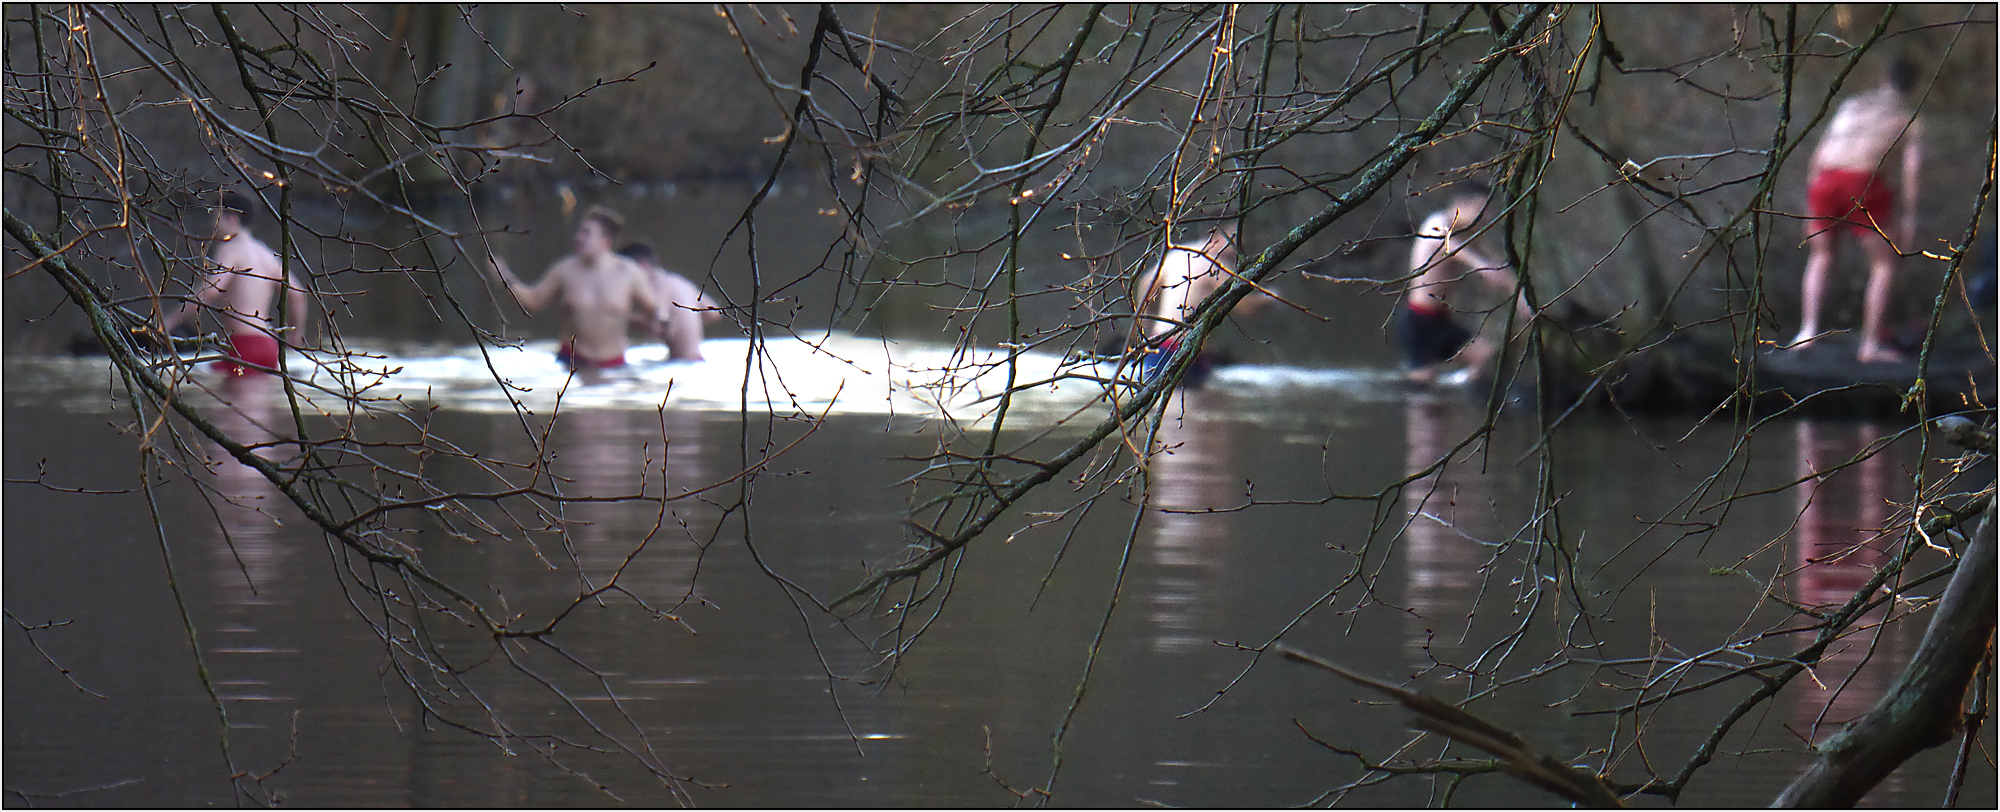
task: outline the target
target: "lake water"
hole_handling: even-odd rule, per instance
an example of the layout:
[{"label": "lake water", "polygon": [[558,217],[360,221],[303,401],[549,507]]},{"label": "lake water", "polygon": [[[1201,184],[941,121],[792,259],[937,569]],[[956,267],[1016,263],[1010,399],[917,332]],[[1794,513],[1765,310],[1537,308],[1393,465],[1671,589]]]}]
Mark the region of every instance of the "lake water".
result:
[{"label": "lake water", "polygon": [[[305,806],[553,806],[692,802],[707,806],[996,806],[1049,779],[1052,745],[1109,602],[1139,493],[1116,489],[1079,522],[1020,530],[1024,518],[1071,507],[1079,495],[1059,482],[1020,507],[962,558],[948,604],[884,686],[836,683],[827,674],[867,674],[875,658],[857,638],[884,630],[866,617],[844,629],[791,594],[757,563],[824,600],[902,550],[916,456],[931,452],[945,424],[908,378],[949,347],[834,337],[831,350],[774,338],[798,403],[742,390],[745,342],[716,342],[701,367],[646,366],[635,377],[566,389],[537,342],[466,372],[466,351],[381,344],[379,363],[406,376],[378,391],[425,415],[429,431],[491,459],[530,459],[543,429],[570,494],[674,493],[734,476],[757,448],[804,437],[758,476],[749,508],[728,513],[733,489],[699,499],[572,504],[568,532],[467,544],[433,531],[419,541],[441,578],[505,594],[509,612],[542,617],[615,572],[629,594],[585,607],[554,641],[606,677],[593,683],[545,654],[531,660],[609,735],[707,787],[662,785],[627,759],[558,747],[560,768],[517,743],[515,753],[427,718],[387,665],[395,661],[352,602],[352,575],[269,483],[238,466],[192,477],[168,471],[158,493],[159,523],[229,725],[233,760],[284,801]],[[1380,760],[1410,742],[1403,713],[1323,674],[1235,649],[1283,634],[1289,643],[1367,673],[1458,700],[1469,690],[1460,668],[1480,660],[1511,677],[1540,667],[1565,633],[1604,641],[1603,657],[1692,656],[1779,618],[1755,607],[1763,586],[1806,604],[1843,601],[1876,560],[1863,543],[1908,493],[1919,453],[1913,436],[1821,482],[1735,502],[1718,534],[1679,536],[1685,525],[1642,534],[1645,519],[1686,520],[1676,510],[1739,442],[1728,426],[1578,414],[1555,437],[1552,456],[1563,537],[1581,544],[1578,570],[1598,618],[1585,633],[1551,621],[1552,601],[1534,605],[1536,569],[1516,536],[1536,511],[1539,431],[1527,415],[1503,415],[1490,448],[1467,448],[1412,501],[1319,503],[1329,493],[1372,493],[1446,455],[1482,418],[1468,392],[1409,393],[1382,367],[1361,366],[1233,366],[1171,407],[1118,603],[1063,747],[1055,805],[1282,806],[1311,803],[1363,775],[1351,758],[1316,745],[1304,731]],[[24,624],[63,623],[31,638],[89,693],[70,685],[17,628],[6,634],[6,786],[9,805],[230,805],[216,722],[163,571],[161,540],[137,481],[138,440],[103,360],[9,357],[5,371],[6,609]],[[1921,634],[1921,618],[1857,637],[1746,720],[1681,800],[1699,806],[1767,803],[1804,762],[1800,734],[1821,739],[1878,697]],[[1570,714],[1613,701],[1577,666],[1479,698],[1471,707],[1560,755],[1609,743],[1609,717]],[[1717,495],[1760,491],[1838,464],[1899,425],[1806,420],[1768,424],[1745,444]],[[1645,716],[1646,752],[1621,758],[1618,778],[1675,772],[1691,747],[1750,686],[1736,683]],[[523,730],[587,738],[573,711],[533,682],[490,662],[469,673],[497,714]],[[1949,746],[1916,758],[1868,799],[1877,806],[1936,805],[1950,764]],[[1075,438],[1087,420],[1061,420],[1089,398],[1072,390],[1027,398],[1020,420],[1049,430],[1041,449]],[[1453,805],[1550,805],[1551,795],[1487,774],[1457,786]],[[1405,777],[1338,796],[1352,806],[1437,802],[1448,782]],[[1995,804],[1992,762],[1978,757],[1962,804]],[[440,463],[431,473],[445,487],[486,487],[476,470]],[[520,416],[501,397],[492,373],[533,389]],[[983,408],[969,389],[945,406],[968,421]],[[1803,644],[1794,634],[1755,648],[1771,654]],[[387,417],[364,436],[407,438]],[[1429,739],[1407,755],[1437,757],[1444,747]],[[1250,499],[1284,503],[1221,513]],[[1519,626],[1518,644],[1490,648]]]}]

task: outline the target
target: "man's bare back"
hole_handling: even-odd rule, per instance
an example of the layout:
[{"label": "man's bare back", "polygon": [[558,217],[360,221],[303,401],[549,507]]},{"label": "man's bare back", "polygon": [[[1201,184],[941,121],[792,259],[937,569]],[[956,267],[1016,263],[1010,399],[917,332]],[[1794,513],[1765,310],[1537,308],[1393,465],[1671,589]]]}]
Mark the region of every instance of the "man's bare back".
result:
[{"label": "man's bare back", "polygon": [[[216,246],[210,257],[214,267],[200,282],[195,297],[162,321],[162,330],[169,333],[205,308],[212,308],[231,342],[230,357],[257,367],[275,368],[278,356],[279,335],[305,323],[307,303],[305,288],[294,278],[287,284],[282,260],[247,229],[250,208],[246,199],[233,194],[226,196],[216,215]],[[282,328],[275,303],[279,292],[287,294]],[[244,371],[241,365],[232,365],[237,373]]]},{"label": "man's bare back", "polygon": [[1884,161],[1901,140],[1908,139],[1914,144],[1921,136],[1915,113],[1893,87],[1879,87],[1871,91],[1848,98],[1837,108],[1813,154],[1811,166],[1815,169],[1845,169],[1874,173],[1884,170]]},{"label": "man's bare back", "polygon": [[[271,249],[249,233],[242,232],[219,241],[211,259],[218,269],[208,277],[207,284],[221,288],[222,308],[221,317],[231,332],[270,332],[276,329],[274,301],[282,285],[283,271],[281,261]],[[297,322],[299,313],[293,311],[291,320]]]},{"label": "man's bare back", "polygon": [[1510,269],[1474,250],[1469,244],[1483,215],[1486,197],[1491,193],[1483,186],[1469,183],[1453,191],[1450,204],[1427,217],[1413,235],[1410,262],[1411,276],[1404,289],[1404,302],[1397,315],[1396,331],[1411,381],[1428,383],[1436,379],[1447,361],[1458,358],[1466,369],[1481,370],[1501,349],[1500,343],[1483,332],[1459,325],[1448,302],[1456,285],[1469,276],[1493,291],[1511,297],[1523,321],[1528,314],[1524,303],[1513,293],[1518,281]]},{"label": "man's bare back", "polygon": [[1147,336],[1158,336],[1186,323],[1198,305],[1228,281],[1236,255],[1232,229],[1225,228],[1214,231],[1204,243],[1169,246],[1157,268],[1138,285],[1142,295],[1152,299],[1152,306],[1145,311],[1153,316],[1145,330]]},{"label": "man's bare back", "polygon": [[659,307],[654,313],[634,312],[633,321],[648,333],[660,337],[669,348],[669,360],[684,361],[704,361],[701,346],[705,337],[704,325],[721,320],[720,307],[690,280],[661,266],[651,246],[644,243],[635,243],[620,250],[620,254],[640,265],[651,281]]}]

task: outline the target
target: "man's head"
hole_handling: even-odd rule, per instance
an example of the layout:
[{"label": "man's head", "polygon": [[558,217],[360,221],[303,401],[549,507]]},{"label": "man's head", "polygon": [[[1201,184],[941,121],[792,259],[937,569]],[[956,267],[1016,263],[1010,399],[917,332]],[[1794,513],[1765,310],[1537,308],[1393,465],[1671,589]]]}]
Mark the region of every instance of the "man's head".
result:
[{"label": "man's head", "polygon": [[600,205],[592,205],[584,210],[579,221],[575,237],[576,252],[581,256],[595,258],[611,252],[613,243],[619,235],[624,225],[624,218],[612,210]]},{"label": "man's head", "polygon": [[1451,213],[1454,228],[1464,228],[1477,224],[1483,215],[1485,206],[1492,193],[1489,187],[1479,181],[1465,181],[1453,185],[1450,190],[1447,206]]},{"label": "man's head", "polygon": [[617,251],[621,255],[632,260],[643,267],[650,268],[658,266],[657,256],[654,250],[649,244],[642,242],[634,242]]},{"label": "man's head", "polygon": [[1899,58],[1890,64],[1884,76],[1887,84],[1893,88],[1900,94],[1908,94],[1915,90],[1919,77],[1919,69],[1914,62],[1906,58]]},{"label": "man's head", "polygon": [[219,236],[228,237],[247,229],[253,218],[253,209],[248,198],[236,192],[225,192],[221,196],[218,204],[214,210],[215,218],[215,233]]}]

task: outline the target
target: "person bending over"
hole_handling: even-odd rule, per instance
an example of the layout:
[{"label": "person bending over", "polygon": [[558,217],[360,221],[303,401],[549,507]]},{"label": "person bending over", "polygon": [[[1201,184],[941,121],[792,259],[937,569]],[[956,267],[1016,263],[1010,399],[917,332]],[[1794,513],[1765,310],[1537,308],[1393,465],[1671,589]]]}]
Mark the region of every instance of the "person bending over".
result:
[{"label": "person bending over", "polygon": [[[1921,159],[1921,127],[1909,98],[1917,79],[1917,67],[1907,60],[1897,60],[1874,90],[1845,99],[1832,117],[1812,157],[1805,228],[1808,257],[1802,281],[1802,318],[1800,330],[1788,346],[1793,350],[1808,346],[1820,336],[1820,319],[1829,272],[1838,255],[1840,232],[1852,234],[1866,255],[1870,269],[1865,295],[1861,340],[1856,359],[1864,363],[1900,360],[1900,355],[1882,343],[1880,334],[1898,258],[1897,245],[1913,251]],[[1900,149],[1900,212],[1895,189],[1882,179],[1884,165],[1892,152]]]},{"label": "person bending over", "polygon": [[627,326],[635,309],[642,314],[654,315],[662,310],[651,280],[636,263],[611,251],[613,241],[624,224],[621,216],[608,208],[594,205],[584,210],[574,235],[575,253],[559,260],[532,286],[521,281],[498,255],[491,258],[493,268],[519,303],[530,312],[539,311],[553,302],[560,302],[565,319],[564,334],[556,360],[573,370],[622,368],[628,343]]},{"label": "person bending over", "polygon": [[[1230,280],[1237,258],[1236,223],[1224,223],[1210,230],[1203,242],[1169,245],[1158,265],[1138,279],[1134,289],[1139,292],[1137,311],[1145,317],[1144,338],[1138,363],[1141,379],[1152,379],[1182,342],[1182,330],[1190,321],[1200,303]],[[1187,370],[1182,383],[1198,387],[1213,368],[1204,350]],[[1236,312],[1248,315],[1263,306],[1267,297],[1255,293],[1239,303]]]},{"label": "person bending over", "polygon": [[1478,374],[1501,349],[1501,341],[1484,337],[1474,340],[1479,331],[1460,325],[1448,301],[1456,284],[1469,276],[1512,298],[1524,322],[1529,314],[1523,302],[1512,294],[1519,283],[1511,269],[1478,253],[1468,244],[1480,222],[1490,190],[1482,184],[1469,182],[1453,186],[1447,205],[1424,220],[1413,239],[1410,264],[1411,276],[1393,320],[1396,338],[1403,351],[1409,380],[1423,384],[1433,383],[1455,357],[1461,361],[1461,366]]}]

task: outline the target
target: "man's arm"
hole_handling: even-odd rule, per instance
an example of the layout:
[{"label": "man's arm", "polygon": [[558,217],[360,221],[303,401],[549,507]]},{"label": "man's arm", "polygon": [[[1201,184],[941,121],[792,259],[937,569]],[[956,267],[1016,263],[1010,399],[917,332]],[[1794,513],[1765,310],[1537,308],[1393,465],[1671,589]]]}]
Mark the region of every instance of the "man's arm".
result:
[{"label": "man's arm", "polygon": [[1199,257],[1193,252],[1180,246],[1169,246],[1153,275],[1151,289],[1154,299],[1154,307],[1150,315],[1155,317],[1147,326],[1147,336],[1159,336],[1180,325],[1188,307],[1192,302],[1189,297],[1194,269],[1191,264]]},{"label": "man's arm", "polygon": [[170,333],[181,324],[194,316],[204,306],[212,307],[225,300],[226,287],[235,274],[226,269],[217,269],[203,275],[197,282],[197,290],[194,296],[183,301],[178,309],[164,318],[161,323],[161,332]]},{"label": "man's arm", "polygon": [[1468,269],[1475,272],[1493,269],[1508,270],[1506,265],[1492,260],[1471,247],[1468,240],[1457,230],[1447,231],[1444,237],[1445,244],[1444,257],[1455,258],[1464,263]]},{"label": "man's arm", "polygon": [[1135,314],[1144,315],[1151,312],[1157,293],[1156,287],[1160,265],[1154,264],[1135,278],[1132,290],[1132,299]]},{"label": "man's arm", "polygon": [[631,295],[640,312],[654,312],[659,322],[665,322],[671,314],[669,308],[671,297],[656,287],[656,281],[652,273],[636,263],[628,260],[626,264],[627,271],[632,281],[631,288]]},{"label": "man's arm", "polygon": [[1465,264],[1469,272],[1494,291],[1512,297],[1517,315],[1524,321],[1532,315],[1523,296],[1516,295],[1520,280],[1512,268],[1505,263],[1492,260],[1470,248],[1454,233],[1446,236],[1447,251],[1456,251],[1450,255]]},{"label": "man's arm", "polygon": [[491,259],[491,265],[504,284],[523,308],[531,312],[539,311],[551,301],[560,289],[566,262],[559,262],[550,268],[536,284],[529,285],[521,281],[511,270],[504,259],[494,255]]}]

